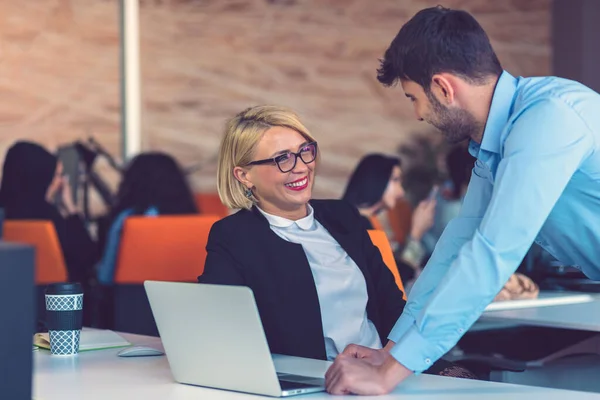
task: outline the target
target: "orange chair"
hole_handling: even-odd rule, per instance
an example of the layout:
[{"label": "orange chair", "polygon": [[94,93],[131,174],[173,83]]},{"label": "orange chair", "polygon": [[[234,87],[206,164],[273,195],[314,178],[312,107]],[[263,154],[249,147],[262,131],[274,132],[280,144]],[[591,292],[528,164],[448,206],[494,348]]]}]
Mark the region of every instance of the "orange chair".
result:
[{"label": "orange chair", "polygon": [[396,242],[402,245],[405,243],[411,228],[413,210],[409,202],[404,199],[400,199],[396,204],[394,208],[387,211],[388,220]]},{"label": "orange chair", "polygon": [[206,254],[205,248],[210,230],[214,222],[220,220],[219,216],[211,215],[184,216],[131,217],[126,220],[123,228],[116,267],[115,284],[113,288],[112,323],[108,328],[124,332],[155,336],[159,335],[143,285],[144,280],[153,280],[189,282],[197,282],[197,277],[203,273]]},{"label": "orange chair", "polygon": [[206,215],[204,214],[216,215],[222,217],[226,217],[229,213],[229,209],[224,205],[222,203],[218,194],[216,193],[196,193],[195,196],[196,203],[199,209],[201,214]]},{"label": "orange chair", "polygon": [[384,231],[383,225],[382,224],[378,217],[374,215],[368,217],[370,223],[374,230],[379,230]]},{"label": "orange chair", "polygon": [[29,244],[35,247],[35,266],[36,264],[35,279],[36,285],[45,285],[50,283],[65,282],[68,280],[68,274],[61,246],[54,226],[51,221],[31,220],[10,220],[4,222],[4,239],[13,242],[19,242]]},{"label": "orange chair", "polygon": [[398,287],[403,293],[403,297],[406,301],[406,294],[404,288],[397,266],[394,256],[393,252],[388,239],[384,231],[378,230],[368,230],[368,232],[374,245],[379,248],[384,262],[393,275],[396,283]]},{"label": "orange chair", "polygon": [[127,219],[123,228],[116,267],[115,283],[122,284],[142,283],[147,280],[196,282],[198,276],[203,273],[206,254],[205,248],[210,230],[214,222],[220,220],[219,216],[213,215],[198,215],[192,216],[132,217]]}]

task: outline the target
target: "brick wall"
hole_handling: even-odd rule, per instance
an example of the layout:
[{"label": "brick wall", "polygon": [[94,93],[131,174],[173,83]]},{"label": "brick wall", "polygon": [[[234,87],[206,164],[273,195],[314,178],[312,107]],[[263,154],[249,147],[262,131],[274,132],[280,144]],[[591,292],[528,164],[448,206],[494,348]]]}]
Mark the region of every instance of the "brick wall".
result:
[{"label": "brick wall", "polygon": [[[144,149],[163,149],[174,154],[185,167],[215,157],[224,120],[247,106],[268,103],[282,104],[297,109],[321,144],[323,159],[316,190],[319,196],[338,196],[343,189],[347,176],[362,154],[373,151],[392,151],[415,135],[433,135],[428,127],[414,120],[411,108],[400,89],[383,89],[374,78],[379,59],[403,23],[421,8],[438,4],[440,0],[141,0],[141,33]],[[91,135],[117,155],[120,150],[118,1],[114,0],[22,0],[0,2],[0,162],[6,149],[15,139],[24,138],[41,142],[52,147]],[[528,76],[550,74],[550,0],[449,0],[441,3],[447,6],[463,8],[473,13],[486,29],[505,68],[514,74]],[[193,175],[193,186],[200,190],[213,190],[215,169],[211,164]],[[103,174],[114,184],[118,178],[100,163]]]}]

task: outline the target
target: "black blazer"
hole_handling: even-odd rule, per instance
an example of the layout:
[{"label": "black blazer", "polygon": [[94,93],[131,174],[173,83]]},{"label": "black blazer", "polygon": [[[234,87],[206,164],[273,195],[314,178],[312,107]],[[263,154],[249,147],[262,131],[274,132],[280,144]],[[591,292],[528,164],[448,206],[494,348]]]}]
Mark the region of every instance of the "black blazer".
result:
[{"label": "black blazer", "polygon": [[[318,296],[308,260],[301,245],[286,241],[271,230],[268,222],[257,208],[242,210],[215,223],[211,230],[206,248],[207,252],[204,274],[198,278],[200,283],[206,283],[249,286],[253,291],[271,352],[281,354],[320,359],[327,359]],[[355,262],[364,275],[368,292],[367,315],[375,326],[384,345],[388,334],[400,315],[404,307],[403,293],[397,288],[393,276],[384,263],[378,249],[373,245],[367,232],[363,227],[358,211],[348,203],[338,200],[311,200],[315,218],[322,224]]]}]

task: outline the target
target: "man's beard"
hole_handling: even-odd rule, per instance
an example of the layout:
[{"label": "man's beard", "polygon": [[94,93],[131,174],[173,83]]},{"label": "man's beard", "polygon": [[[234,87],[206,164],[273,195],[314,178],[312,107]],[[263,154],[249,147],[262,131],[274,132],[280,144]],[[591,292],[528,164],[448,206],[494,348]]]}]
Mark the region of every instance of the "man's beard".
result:
[{"label": "man's beard", "polygon": [[432,106],[432,118],[426,121],[441,131],[449,143],[458,143],[480,135],[483,127],[477,122],[473,115],[466,110],[459,108],[449,108],[440,103],[436,97],[431,92],[427,92],[427,96]]}]

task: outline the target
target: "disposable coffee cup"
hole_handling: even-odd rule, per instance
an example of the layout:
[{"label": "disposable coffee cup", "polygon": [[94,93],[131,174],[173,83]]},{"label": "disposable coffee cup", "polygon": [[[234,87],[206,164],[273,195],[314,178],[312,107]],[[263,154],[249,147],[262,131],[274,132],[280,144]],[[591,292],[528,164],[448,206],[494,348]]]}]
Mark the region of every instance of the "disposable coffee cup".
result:
[{"label": "disposable coffee cup", "polygon": [[83,292],[82,287],[79,283],[56,283],[48,286],[45,291],[46,313],[46,322],[49,333],[50,345],[50,350],[52,355],[68,356],[77,354],[79,350],[80,337],[82,325]]}]

